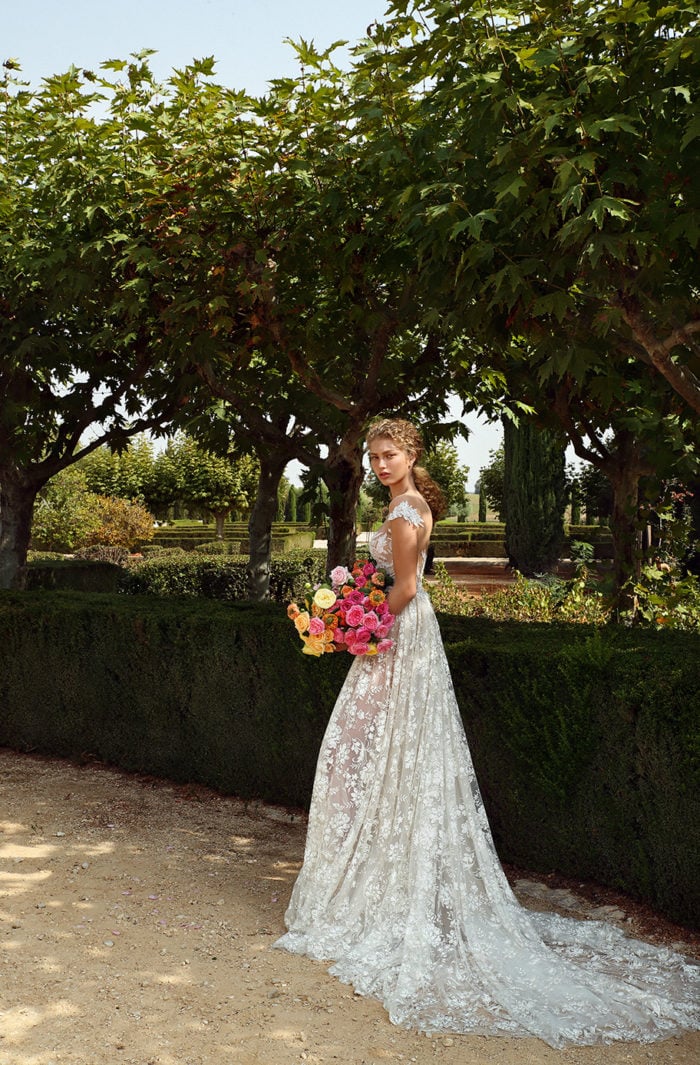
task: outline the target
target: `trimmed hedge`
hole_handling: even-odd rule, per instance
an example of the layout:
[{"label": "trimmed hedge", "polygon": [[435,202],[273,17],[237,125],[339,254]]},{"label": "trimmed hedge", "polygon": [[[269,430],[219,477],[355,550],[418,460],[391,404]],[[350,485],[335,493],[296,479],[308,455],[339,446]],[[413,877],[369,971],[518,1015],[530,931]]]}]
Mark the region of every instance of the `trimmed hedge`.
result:
[{"label": "trimmed hedge", "polygon": [[27,566],[27,587],[28,591],[39,590],[55,591],[64,590],[71,590],[89,592],[117,592],[124,569],[116,563],[60,558],[46,561],[32,561]]},{"label": "trimmed hedge", "polygon": [[[155,531],[153,544],[192,550],[198,545],[211,542],[214,531],[212,525],[194,524],[158,527]],[[315,534],[313,529],[304,525],[285,525],[273,524],[271,544],[273,552],[286,553],[313,548]],[[248,527],[246,523],[227,523],[224,527],[224,542],[238,541],[242,553],[248,553],[249,549]]]},{"label": "trimmed hedge", "polygon": [[[249,560],[247,556],[208,557],[198,552],[184,553],[172,557],[168,555],[149,558],[123,571],[119,589],[132,595],[182,596],[235,601],[247,599],[247,570]],[[279,603],[300,596],[306,581],[321,582],[325,577],[326,552],[312,550],[308,552],[295,552],[270,559],[270,598]]]},{"label": "trimmed hedge", "polygon": [[434,549],[434,558],[462,557],[477,558],[486,558],[490,557],[503,558],[507,557],[504,540],[467,540],[449,541],[441,539],[431,541]]},{"label": "trimmed hedge", "polygon": [[[440,619],[459,701],[500,857],[530,869],[595,879],[645,899],[672,918],[693,925],[700,911],[700,730],[698,708],[700,673],[697,636],[685,633],[507,623],[445,617]],[[65,756],[92,755],[130,769],[201,782],[238,795],[300,806],[308,804],[320,737],[350,660],[342,654],[312,660],[300,654],[297,639],[280,606],[99,595],[0,592],[0,744]]]}]

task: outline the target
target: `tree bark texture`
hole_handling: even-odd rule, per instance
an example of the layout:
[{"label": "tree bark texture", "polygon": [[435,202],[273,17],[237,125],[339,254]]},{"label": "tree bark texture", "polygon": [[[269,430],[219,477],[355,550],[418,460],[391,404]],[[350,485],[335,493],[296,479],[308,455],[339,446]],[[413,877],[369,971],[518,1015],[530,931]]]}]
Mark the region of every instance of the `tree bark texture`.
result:
[{"label": "tree bark texture", "polygon": [[248,598],[253,601],[263,601],[269,598],[269,583],[271,544],[271,528],[277,514],[279,484],[288,460],[287,455],[272,451],[265,454],[262,449],[259,454],[260,470],[257,495],[249,520]]},{"label": "tree bark texture", "polygon": [[28,480],[14,466],[0,467],[0,589],[22,589],[26,582],[26,563],[31,534],[32,518],[35,501],[39,486]]},{"label": "tree bark texture", "polygon": [[361,448],[356,444],[343,447],[335,454],[330,454],[323,473],[323,479],[329,491],[329,533],[327,566],[329,571],[339,565],[351,565],[355,561],[356,543],[356,516],[361,487],[364,477]]}]

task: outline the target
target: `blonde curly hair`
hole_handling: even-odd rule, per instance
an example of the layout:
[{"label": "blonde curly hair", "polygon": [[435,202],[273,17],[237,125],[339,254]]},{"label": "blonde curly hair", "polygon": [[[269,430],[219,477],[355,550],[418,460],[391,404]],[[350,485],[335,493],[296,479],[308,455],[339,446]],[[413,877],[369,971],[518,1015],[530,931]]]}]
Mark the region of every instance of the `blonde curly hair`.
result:
[{"label": "blonde curly hair", "polygon": [[416,465],[424,452],[424,444],[421,434],[411,422],[400,418],[383,418],[375,421],[370,425],[366,435],[366,442],[368,446],[376,439],[383,437],[389,438],[400,448],[414,458],[414,465],[411,472],[417,489],[426,501],[436,521],[446,512],[446,502],[441,489],[423,467]]}]

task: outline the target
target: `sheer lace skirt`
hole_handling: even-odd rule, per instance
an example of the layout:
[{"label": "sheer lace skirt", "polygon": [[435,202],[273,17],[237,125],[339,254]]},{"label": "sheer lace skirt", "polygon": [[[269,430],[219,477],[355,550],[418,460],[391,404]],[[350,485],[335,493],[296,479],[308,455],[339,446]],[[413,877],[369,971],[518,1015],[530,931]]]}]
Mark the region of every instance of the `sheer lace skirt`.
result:
[{"label": "sheer lace skirt", "polygon": [[318,761],[303,864],[286,915],[287,933],[274,946],[335,962],[330,971],[359,991],[382,1000],[394,1023],[423,1030],[537,1035],[553,1046],[629,1040],[647,1041],[700,1025],[697,1013],[698,968],[674,953],[628,939],[614,925],[528,912],[515,900],[498,861],[471,760],[436,619],[426,593],[422,589],[397,620],[395,648],[381,656],[357,659],[350,669],[327,728]]}]

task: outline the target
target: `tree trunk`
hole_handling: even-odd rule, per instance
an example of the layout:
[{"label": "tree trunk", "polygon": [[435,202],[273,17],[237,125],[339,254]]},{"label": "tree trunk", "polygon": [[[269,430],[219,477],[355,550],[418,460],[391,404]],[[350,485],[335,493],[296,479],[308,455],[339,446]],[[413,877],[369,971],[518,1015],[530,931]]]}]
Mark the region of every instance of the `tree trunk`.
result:
[{"label": "tree trunk", "polygon": [[611,479],[613,486],[613,507],[611,521],[611,529],[614,551],[614,582],[617,611],[634,611],[634,597],[629,587],[629,581],[640,576],[642,548],[640,519],[639,514],[639,485],[641,473],[637,466],[620,461]]},{"label": "tree trunk", "polygon": [[272,452],[264,453],[262,449],[259,454],[260,470],[256,500],[250,515],[249,526],[248,598],[253,601],[263,601],[269,598],[269,577],[271,546],[271,526],[277,514],[278,502],[278,487],[288,460],[287,456]]},{"label": "tree trunk", "polygon": [[28,481],[13,467],[0,467],[0,589],[23,589],[26,582],[26,562],[31,533],[32,518],[35,501],[40,485]]},{"label": "tree trunk", "polygon": [[224,541],[224,526],[226,518],[229,512],[227,511],[219,511],[214,512],[216,535],[216,541]]},{"label": "tree trunk", "polygon": [[362,466],[362,453],[358,444],[342,444],[337,453],[330,455],[324,467],[322,477],[329,491],[329,533],[327,566],[329,571],[339,565],[351,565],[355,561],[356,543],[356,515],[364,473]]}]

